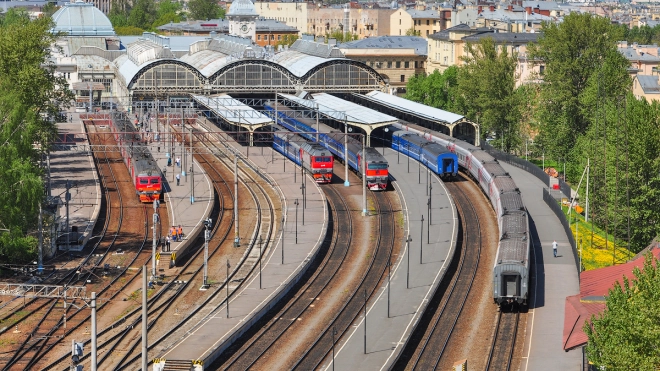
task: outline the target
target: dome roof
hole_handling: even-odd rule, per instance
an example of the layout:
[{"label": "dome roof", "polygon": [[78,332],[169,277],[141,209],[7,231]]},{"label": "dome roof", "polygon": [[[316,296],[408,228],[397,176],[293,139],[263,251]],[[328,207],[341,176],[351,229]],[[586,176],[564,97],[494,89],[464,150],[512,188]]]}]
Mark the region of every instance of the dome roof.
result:
[{"label": "dome roof", "polygon": [[227,14],[227,16],[258,16],[254,5],[251,0],[237,0],[233,1]]},{"label": "dome roof", "polygon": [[75,2],[68,3],[52,15],[55,25],[51,32],[62,32],[72,36],[114,36],[115,33],[111,23],[107,16],[103,13],[91,3],[86,3],[79,0]]}]

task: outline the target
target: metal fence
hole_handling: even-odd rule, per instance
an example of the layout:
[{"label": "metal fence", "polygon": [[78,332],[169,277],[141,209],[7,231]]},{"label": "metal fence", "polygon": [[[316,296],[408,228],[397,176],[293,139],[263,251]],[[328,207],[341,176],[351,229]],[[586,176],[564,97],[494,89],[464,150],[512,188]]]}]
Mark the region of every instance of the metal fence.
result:
[{"label": "metal fence", "polygon": [[509,154],[496,149],[490,145],[482,141],[481,148],[499,161],[503,161],[522,169],[530,173],[535,176],[539,179],[547,186],[549,186],[549,175],[536,165],[526,160],[520,158],[514,155]]},{"label": "metal fence", "polygon": [[580,262],[576,245],[569,223],[565,215],[562,210],[560,205],[554,197],[550,193],[545,187],[543,190],[543,200],[550,208],[555,214],[560,221],[564,229],[569,241],[573,253],[578,274],[578,279],[580,278],[579,274],[581,271],[580,266]]}]

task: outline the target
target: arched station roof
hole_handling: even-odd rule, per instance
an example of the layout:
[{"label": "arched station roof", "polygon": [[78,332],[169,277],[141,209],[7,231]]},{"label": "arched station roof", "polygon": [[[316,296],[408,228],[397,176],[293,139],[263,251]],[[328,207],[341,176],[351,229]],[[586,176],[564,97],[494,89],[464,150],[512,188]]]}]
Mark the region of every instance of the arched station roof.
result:
[{"label": "arched station roof", "polygon": [[68,3],[53,14],[52,18],[55,26],[51,29],[51,33],[64,33],[70,36],[114,36],[115,34],[113,27],[108,17],[91,3],[86,3],[81,0]]},{"label": "arched station roof", "polygon": [[[281,89],[290,91],[304,89],[312,91],[320,89],[333,89],[334,85],[340,90],[367,91],[380,88],[384,83],[383,79],[375,70],[362,63],[346,59],[336,47],[304,40],[297,40],[292,47],[278,52],[271,48],[265,48],[252,44],[249,39],[225,35],[214,38],[208,38],[190,45],[189,52],[177,59],[166,45],[161,45],[149,40],[140,40],[130,44],[127,48],[127,54],[116,59],[115,64],[126,87],[133,92],[156,90],[190,92],[189,87],[193,84],[199,88],[193,90],[210,94],[223,91],[254,91],[256,87],[268,91]],[[321,78],[319,74],[323,75],[324,84],[318,84]],[[184,81],[183,86],[177,86],[178,81]],[[150,81],[140,82],[144,78]]]}]

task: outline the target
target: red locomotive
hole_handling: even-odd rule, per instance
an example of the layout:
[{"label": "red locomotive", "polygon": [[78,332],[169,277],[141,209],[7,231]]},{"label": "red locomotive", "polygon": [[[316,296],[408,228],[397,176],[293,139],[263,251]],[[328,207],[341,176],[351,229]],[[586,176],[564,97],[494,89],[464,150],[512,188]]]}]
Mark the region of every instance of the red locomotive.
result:
[{"label": "red locomotive", "polygon": [[134,184],[136,192],[141,202],[146,203],[151,203],[155,200],[159,200],[162,190],[162,185],[161,172],[157,164],[147,146],[145,137],[147,133],[140,133],[136,129],[127,119],[119,123],[115,130],[115,137],[120,148],[121,154],[128,169]]}]

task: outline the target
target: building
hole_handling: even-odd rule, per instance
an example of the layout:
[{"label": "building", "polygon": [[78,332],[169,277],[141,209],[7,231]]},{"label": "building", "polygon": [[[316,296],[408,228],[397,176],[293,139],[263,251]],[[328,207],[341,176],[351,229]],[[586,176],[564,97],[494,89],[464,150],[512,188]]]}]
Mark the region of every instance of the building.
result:
[{"label": "building", "polygon": [[527,58],[527,45],[537,41],[539,33],[508,33],[486,28],[472,28],[464,24],[460,24],[429,36],[428,43],[428,57],[425,71],[429,74],[437,70],[441,72],[453,65],[459,66],[464,64],[462,58],[466,56],[466,47],[467,43],[477,44],[481,39],[488,37],[492,38],[496,45],[506,48],[508,53],[518,53],[517,81],[518,85],[525,82],[537,81],[543,74],[544,66],[535,63]]},{"label": "building", "polygon": [[426,39],[415,36],[380,36],[339,44],[338,47],[347,58],[365,63],[376,70],[395,91],[401,93],[405,92],[405,87],[410,78],[417,74],[424,74],[428,43]]},{"label": "building", "polygon": [[303,2],[255,2],[255,10],[261,17],[274,20],[281,22],[298,30],[300,34],[308,30],[307,22],[308,18],[308,11],[310,7],[316,7],[313,3]]},{"label": "building", "polygon": [[657,71],[654,75],[636,74],[633,78],[633,93],[637,99],[645,99],[649,102],[660,102],[660,83]]},{"label": "building", "polygon": [[[162,34],[170,36],[180,35],[181,36],[203,36],[201,35],[213,36],[223,34],[230,34],[230,25],[228,19],[215,19],[204,21],[186,21],[178,23],[170,23],[157,28]],[[299,35],[298,30],[292,27],[275,20],[262,18],[261,17],[256,19],[254,23],[256,42],[259,46],[275,45],[282,40],[288,35]],[[236,27],[240,30],[240,24]]]},{"label": "building", "polygon": [[225,14],[229,24],[229,34],[232,35],[249,38],[254,42],[256,41],[256,21],[259,17],[251,0],[237,0],[231,3],[229,11]]},{"label": "building", "polygon": [[634,76],[638,74],[645,75],[651,75],[655,73],[660,62],[659,52],[660,50],[656,44],[650,45],[640,45],[636,43],[630,45],[625,41],[620,41],[618,44],[618,51],[626,57],[630,63],[629,73]]},{"label": "building", "polygon": [[451,9],[443,10],[439,11],[435,10],[408,10],[400,9],[392,13],[390,20],[390,35],[405,35],[413,30],[420,36],[425,38],[430,35],[445,29],[451,22]]}]

